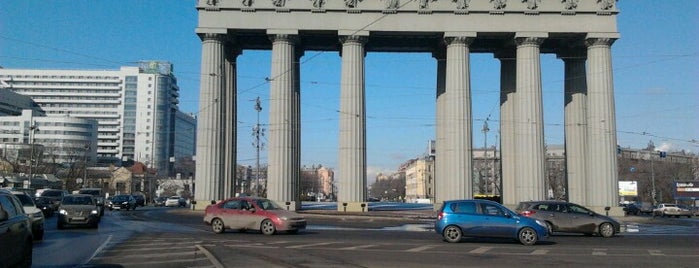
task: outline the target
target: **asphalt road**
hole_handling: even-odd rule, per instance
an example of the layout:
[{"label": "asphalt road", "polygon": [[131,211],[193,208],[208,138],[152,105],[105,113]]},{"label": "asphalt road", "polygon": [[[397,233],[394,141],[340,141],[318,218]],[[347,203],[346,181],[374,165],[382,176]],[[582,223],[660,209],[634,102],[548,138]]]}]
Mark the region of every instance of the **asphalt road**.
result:
[{"label": "asphalt road", "polygon": [[432,211],[378,212],[359,214],[346,214],[329,211],[303,211],[309,222],[309,228],[296,235],[286,234],[267,236],[254,232],[214,234],[202,221],[202,212],[179,208],[157,208],[147,207],[132,211],[115,211],[107,213],[98,230],[79,228],[56,231],[54,217],[47,222],[46,240],[35,243],[34,267],[442,267],[505,267],[520,266],[535,267],[552,265],[571,267],[614,267],[695,267],[699,260],[699,218],[686,219],[638,217],[624,217],[624,223],[637,228],[612,238],[590,237],[575,235],[556,234],[547,241],[533,246],[524,246],[510,239],[467,239],[457,244],[444,243],[440,236],[431,231]]}]

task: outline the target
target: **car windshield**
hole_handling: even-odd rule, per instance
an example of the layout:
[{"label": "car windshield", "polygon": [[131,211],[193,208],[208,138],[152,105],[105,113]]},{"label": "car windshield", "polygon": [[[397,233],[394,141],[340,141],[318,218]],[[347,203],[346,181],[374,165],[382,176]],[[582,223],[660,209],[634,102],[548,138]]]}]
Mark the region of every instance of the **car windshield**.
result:
[{"label": "car windshield", "polygon": [[100,192],[97,190],[81,190],[77,193],[84,194],[85,194],[96,195],[94,196],[100,195]]},{"label": "car windshield", "polygon": [[113,201],[121,202],[124,201],[128,201],[128,196],[124,195],[118,195],[120,196],[115,196],[113,199]]},{"label": "car windshield", "polygon": [[275,210],[282,209],[273,202],[267,199],[260,199],[258,200],[254,200],[258,207],[262,208],[264,210]]},{"label": "car windshield", "polygon": [[30,197],[24,194],[16,194],[16,195],[21,202],[23,206],[34,206],[34,203]]},{"label": "car windshield", "polygon": [[46,191],[42,192],[41,196],[44,196],[57,197],[62,195],[62,192],[60,191]]},{"label": "car windshield", "polygon": [[64,198],[61,203],[63,205],[92,205],[94,204],[91,197],[87,196],[67,196],[69,197],[64,197]]}]

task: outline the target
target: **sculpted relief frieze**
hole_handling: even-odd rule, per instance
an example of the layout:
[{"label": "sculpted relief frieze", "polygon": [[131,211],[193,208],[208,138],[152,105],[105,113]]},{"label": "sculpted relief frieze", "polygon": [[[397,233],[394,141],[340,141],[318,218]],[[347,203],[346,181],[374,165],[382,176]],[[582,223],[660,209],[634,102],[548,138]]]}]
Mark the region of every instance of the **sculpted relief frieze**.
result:
[{"label": "sculpted relief frieze", "polygon": [[323,10],[334,11],[354,10],[359,12],[382,11],[390,11],[389,14],[414,11],[445,12],[455,12],[476,13],[480,12],[517,13],[522,12],[526,13],[551,12],[559,11],[567,14],[604,12],[616,14],[616,0],[589,0],[585,1],[577,0],[198,0],[198,7],[203,10],[212,11],[216,10],[237,9],[262,11],[266,9],[287,9],[293,12],[302,12]]}]

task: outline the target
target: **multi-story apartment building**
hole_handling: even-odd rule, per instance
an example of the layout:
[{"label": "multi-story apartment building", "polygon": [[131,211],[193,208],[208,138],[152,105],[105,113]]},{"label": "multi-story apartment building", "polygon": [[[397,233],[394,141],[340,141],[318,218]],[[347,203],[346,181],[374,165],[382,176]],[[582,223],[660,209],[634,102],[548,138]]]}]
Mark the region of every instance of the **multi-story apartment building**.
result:
[{"label": "multi-story apartment building", "polygon": [[[48,70],[26,69],[0,69],[0,86],[30,97],[50,116],[65,116],[97,120],[98,125],[97,162],[102,165],[117,164],[125,160],[133,160],[141,162],[165,175],[172,169],[171,157],[178,157],[176,148],[183,147],[194,148],[195,140],[177,139],[176,135],[194,136],[196,132],[194,120],[177,120],[187,115],[177,115],[178,107],[179,88],[170,63],[158,61],[143,61],[136,67],[126,66],[116,70]],[[180,129],[189,129],[192,133],[183,133]],[[187,145],[178,144],[184,141]]]},{"label": "multi-story apartment building", "polygon": [[411,203],[425,202],[434,203],[434,157],[423,157],[425,158],[414,159],[408,162],[405,168],[405,201]]}]

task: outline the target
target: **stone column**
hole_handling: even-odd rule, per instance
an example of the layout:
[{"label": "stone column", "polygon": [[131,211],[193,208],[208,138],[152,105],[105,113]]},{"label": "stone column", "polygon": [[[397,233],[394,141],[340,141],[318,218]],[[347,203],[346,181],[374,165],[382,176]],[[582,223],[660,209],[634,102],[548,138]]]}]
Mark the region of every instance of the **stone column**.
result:
[{"label": "stone column", "polygon": [[223,152],[222,147],[224,143],[222,132],[224,128],[222,114],[223,110],[222,99],[225,91],[224,72],[224,44],[223,39],[226,35],[211,33],[204,33],[200,35],[202,42],[202,59],[201,70],[202,74],[200,86],[199,113],[197,128],[196,168],[197,172],[195,192],[196,208],[203,209],[213,201],[217,201],[223,198],[220,191],[223,174],[222,170]]},{"label": "stone column", "polygon": [[296,48],[296,32],[275,32],[270,30],[268,33],[272,42],[272,58],[270,82],[270,97],[268,157],[267,197],[287,209],[296,210],[298,198],[298,184],[300,173],[300,168],[298,159],[299,151],[298,136],[296,132],[299,128],[295,125],[299,122],[298,106],[295,102],[298,98],[297,94],[298,84],[297,79]]},{"label": "stone column", "polygon": [[565,148],[567,179],[567,190],[566,192],[568,201],[580,204],[587,204],[586,191],[586,181],[588,178],[586,172],[587,167],[586,162],[587,152],[586,148],[587,144],[587,123],[586,119],[587,109],[587,89],[585,65],[586,56],[584,50],[569,50],[559,53],[559,58],[563,60],[565,72],[564,93],[564,116]]},{"label": "stone column", "polygon": [[366,207],[366,127],[365,100],[365,51],[364,47],[367,37],[353,34],[341,37],[342,48],[341,55],[342,59],[341,76],[339,139],[338,169],[337,173],[339,182],[338,205],[338,211],[363,211]]},{"label": "stone column", "polygon": [[440,204],[444,201],[444,195],[440,194],[442,192],[447,192],[449,187],[448,182],[441,183],[450,175],[447,172],[448,168],[445,154],[446,150],[446,138],[445,140],[446,131],[445,116],[447,107],[446,103],[448,98],[446,92],[445,84],[446,78],[446,48],[441,46],[433,53],[433,57],[437,60],[436,97],[436,129],[435,152],[435,171],[434,186],[435,204],[434,209],[436,210],[440,208]]},{"label": "stone column", "polygon": [[516,139],[515,158],[517,167],[516,200],[520,201],[527,200],[541,200],[546,198],[545,179],[545,158],[542,98],[540,51],[540,46],[547,34],[521,36],[519,33],[515,39],[517,45],[516,58],[515,139]]},{"label": "stone column", "polygon": [[222,100],[225,106],[224,117],[225,130],[224,133],[224,141],[225,145],[223,146],[224,154],[223,162],[224,168],[224,182],[221,191],[221,196],[225,198],[234,196],[236,188],[237,130],[237,94],[236,71],[236,59],[241,52],[230,40],[225,46],[225,61],[224,65],[225,73],[225,89],[223,93]]},{"label": "stone column", "polygon": [[515,155],[515,135],[514,131],[515,113],[516,75],[516,54],[514,49],[504,49],[495,53],[495,57],[500,60],[500,138],[501,160],[501,192],[502,204],[512,208],[518,204],[519,200],[516,200],[516,187],[517,179]]},{"label": "stone column", "polygon": [[587,118],[588,128],[588,153],[587,204],[592,209],[602,213],[605,206],[609,206],[619,211],[610,211],[610,215],[624,215],[618,205],[618,182],[616,149],[617,141],[616,132],[615,109],[611,53],[611,46],[618,36],[609,36],[588,34],[586,42],[587,48],[587,94],[588,114]]},{"label": "stone column", "polygon": [[437,178],[441,181],[435,191],[436,200],[463,199],[468,199],[473,197],[472,182],[472,127],[470,77],[470,51],[469,47],[475,37],[475,33],[446,33],[445,37],[446,47],[446,74],[445,78],[446,106],[442,120],[444,127],[445,151],[441,160],[446,161],[447,169],[443,178]]}]

